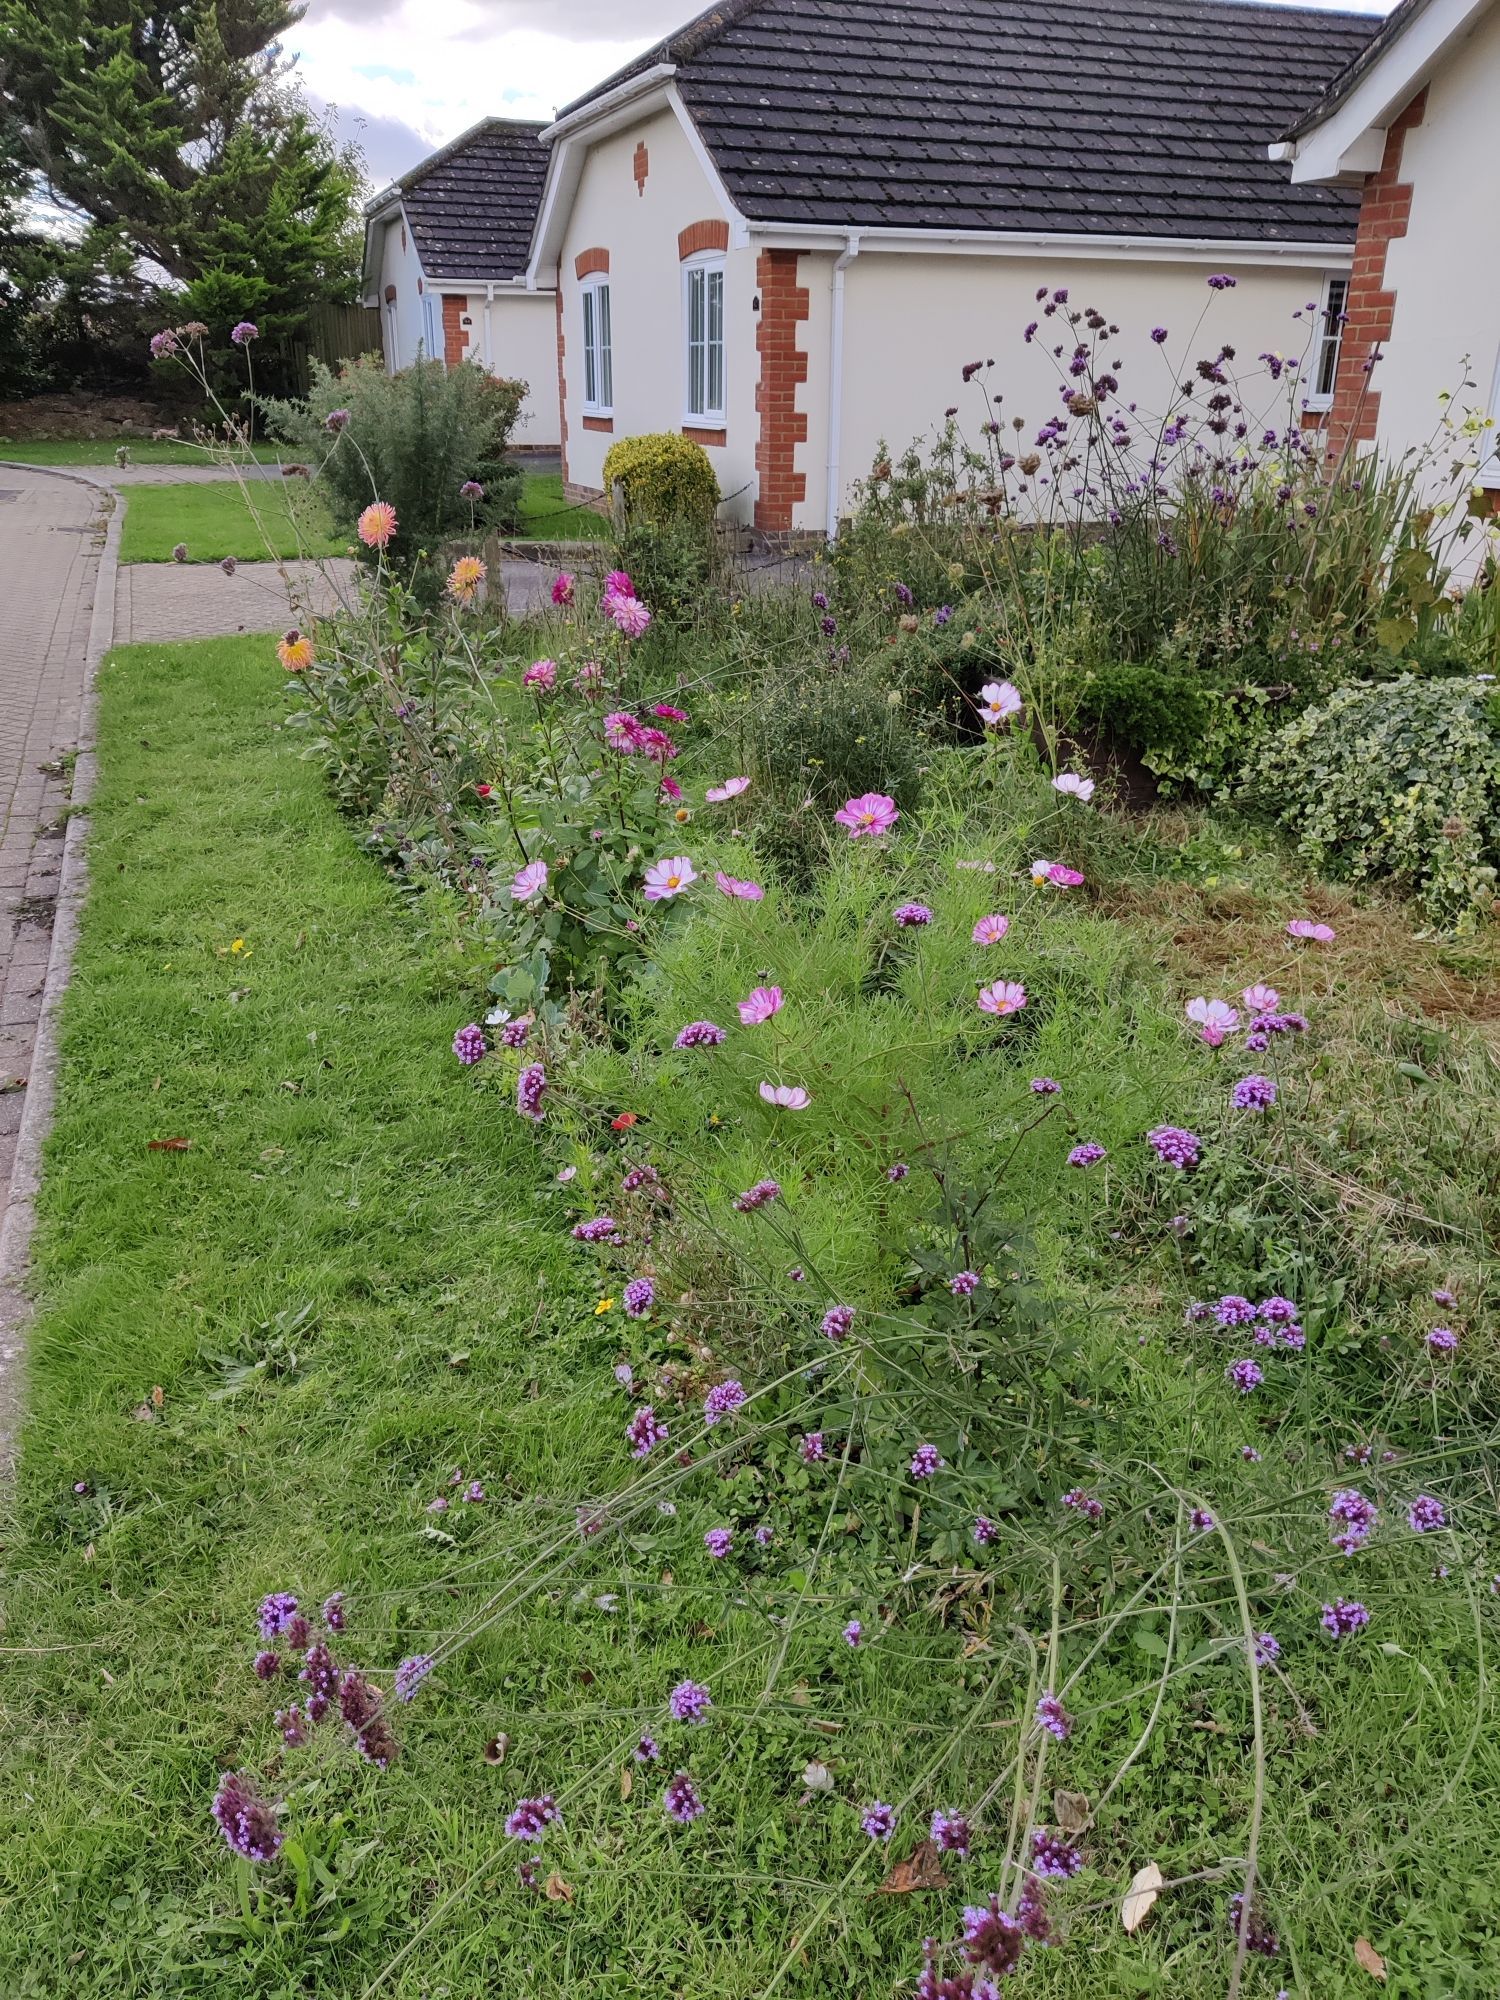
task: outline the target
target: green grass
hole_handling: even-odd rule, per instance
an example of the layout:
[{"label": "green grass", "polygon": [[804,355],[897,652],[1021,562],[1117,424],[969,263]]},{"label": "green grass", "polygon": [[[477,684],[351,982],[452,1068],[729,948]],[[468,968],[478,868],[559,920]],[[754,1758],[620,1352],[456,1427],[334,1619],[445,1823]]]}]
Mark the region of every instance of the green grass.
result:
[{"label": "green grass", "polygon": [[[338,818],[284,711],[268,638],[117,652],[102,677],[102,788],[38,1254],[42,1298],[8,1567],[0,1746],[0,1992],[63,1999],[523,1992],[529,2000],[683,1992],[702,2000],[908,1994],[920,1941],[995,1886],[1011,1791],[948,1893],[884,1897],[851,1808],[872,1796],[907,1802],[894,1854],[908,1853],[928,1813],[1004,1776],[1054,1616],[1064,1668],[1082,1667],[1078,1731],[1037,1777],[1100,1799],[1136,1741],[1143,1747],[1098,1820],[1062,1947],[1028,1962],[1023,1989],[1059,2000],[1220,2000],[1228,1981],[1223,1882],[1185,1881],[1127,1941],[1117,1900],[1143,1861],[1185,1878],[1243,1856],[1256,1790],[1266,1797],[1260,1857],[1284,1956],[1251,1969],[1246,1999],[1353,2000],[1371,1991],[1351,1943],[1371,1937],[1402,2000],[1490,2000],[1500,1983],[1490,1517],[1477,1438],[1493,1407],[1492,1355],[1473,1316],[1459,1397],[1414,1395],[1379,1346],[1413,1336],[1385,1301],[1450,1274],[1478,1313],[1499,1174],[1494,1064],[1477,1035],[1416,1010],[1404,983],[1438,974],[1442,947],[1393,948],[1395,913],[1339,911],[1339,952],[1284,961],[1315,1027],[1294,1063],[1299,1120],[1236,1134],[1220,1108],[1226,1071],[1182,1038],[1177,995],[1269,973],[1294,883],[1273,851],[1169,845],[1089,816],[1072,836],[1101,900],[1050,901],[1018,923],[995,970],[1027,980],[1033,1004],[996,1036],[963,1013],[926,1032],[995,884],[951,864],[983,847],[1005,872],[1056,807],[1030,779],[983,805],[964,783],[907,826],[895,860],[844,842],[810,894],[671,915],[610,1042],[582,1052],[542,1140],[514,1116],[503,1062],[460,1073],[447,1049],[492,964],[441,893],[402,899]],[[806,1313],[786,1263],[872,1312],[903,1275],[887,1223],[929,1197],[874,1170],[912,1141],[895,1074],[970,1168],[997,1174],[1033,1066],[1063,1079],[1065,1114],[1112,1149],[1108,1174],[1071,1175],[1043,1127],[1007,1166],[1069,1356],[1017,1375],[1012,1463],[989,1462],[949,1409],[940,1443],[963,1478],[1019,1486],[995,1569],[907,1560],[884,1534],[911,1497],[897,1479],[858,1516],[784,1442],[745,1423],[694,1477],[660,1455],[598,1541],[577,1539],[574,1506],[625,1481],[615,1360],[698,1369],[707,1336],[754,1386]],[[331,1735],[283,1757],[250,1661],[262,1593],[349,1591],[347,1654],[375,1673],[469,1631],[397,1723],[402,1756],[378,1775]],[[1450,1497],[1459,1532],[1418,1545],[1392,1529],[1349,1572],[1377,1621],[1358,1647],[1320,1646],[1315,1613],[1331,1572],[1320,1511],[1345,1438],[1366,1428],[1421,1458],[1411,1477]],[[1282,1398],[1242,1410],[1179,1325],[1183,1294],[1260,1266],[1297,1269],[1318,1305],[1313,1347]],[[656,1255],[694,1285],[654,1328],[594,1314],[593,1266],[566,1236],[579,1209],[618,1201],[618,1166],[640,1146],[675,1174]],[[261,1771],[311,1871],[302,1901],[242,1883],[206,1817],[217,1771]],[[949,1393],[875,1368],[845,1389],[784,1385],[771,1428],[823,1395],[833,1422],[925,1421]],[[672,1029],[772,972],[792,996],[778,1022],[691,1062],[663,1052]],[[541,1851],[572,1897],[523,1893],[499,1822],[520,1794],[558,1791],[567,1821]],[[1127,1164],[1148,1119],[1202,1111],[1212,1164],[1186,1195]],[[674,1833],[628,1748],[646,1725],[704,1781],[706,1819]],[[1285,1676],[1266,1676],[1258,1756],[1227,1550],[1286,1649]],[[770,1517],[778,1543],[725,1576],[704,1558],[703,1528]],[[1224,1528],[1171,1570],[1173,1502],[1162,1481],[1208,1496]],[[1075,1477],[1104,1487],[1111,1511],[1097,1540],[1056,1526],[1049,1498]],[[663,1691],[688,1672],[713,1685],[719,1723],[698,1733],[663,1726]],[[815,1105],[788,1131],[758,1109],[754,1076],[786,1070],[812,1083]],[[785,1203],[740,1217],[720,1198],[775,1162]],[[888,904],[918,892],[938,910],[931,934],[891,944]],[[701,814],[692,851],[746,874],[752,858]],[[485,1505],[425,1512],[456,1466],[486,1483]],[[1182,1268],[1161,1221],[1178,1199],[1200,1216]],[[857,1607],[876,1641],[851,1653],[837,1629]],[[806,1790],[810,1759],[832,1771],[833,1797]],[[644,1124],[620,1141],[609,1120],[626,1103]],[[784,1573],[812,1533],[819,1560]]]},{"label": "green grass", "polygon": [[520,524],[513,538],[538,541],[596,540],[606,538],[610,532],[609,520],[591,508],[573,505],[565,500],[561,475],[528,473],[525,477],[520,502]]},{"label": "green grass", "polygon": [[126,563],[171,561],[175,545],[186,545],[188,562],[218,562],[228,555],[244,561],[346,553],[349,541],[331,532],[321,501],[300,482],[252,481],[243,487],[235,480],[131,487],[123,497],[126,510],[119,558]]},{"label": "green grass", "polygon": [[[203,465],[211,462],[209,450],[190,443],[164,440],[106,438],[55,440],[20,439],[12,440],[0,437],[0,458],[41,465],[76,466],[114,466],[117,445],[127,443],[132,461],[139,464]],[[250,447],[252,457],[264,462],[276,462],[281,448],[263,443]]]}]

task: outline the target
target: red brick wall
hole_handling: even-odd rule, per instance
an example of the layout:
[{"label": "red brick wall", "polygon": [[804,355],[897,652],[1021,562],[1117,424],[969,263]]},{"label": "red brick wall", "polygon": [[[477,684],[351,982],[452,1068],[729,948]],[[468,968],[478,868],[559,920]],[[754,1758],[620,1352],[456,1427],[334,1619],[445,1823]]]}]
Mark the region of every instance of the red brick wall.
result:
[{"label": "red brick wall", "polygon": [[597,274],[607,274],[610,267],[610,255],[607,249],[599,247],[593,247],[580,252],[575,259],[575,275],[580,281],[590,275]]},{"label": "red brick wall", "polygon": [[1381,168],[1365,178],[1338,370],[1328,424],[1328,462],[1332,469],[1350,446],[1371,442],[1377,434],[1380,394],[1369,385],[1381,345],[1392,336],[1397,295],[1385,285],[1387,246],[1407,233],[1413,192],[1411,183],[1399,180],[1406,133],[1424,122],[1426,89],[1416,95],[1389,127]]},{"label": "red brick wall", "polygon": [[461,319],[468,312],[468,298],[464,295],[444,294],[442,298],[442,316],[444,343],[444,357],[449,367],[463,362],[467,350],[468,336]]},{"label": "red brick wall", "polygon": [[720,219],[706,219],[692,223],[678,233],[679,261],[685,260],[698,253],[712,250],[727,252],[729,233],[727,221]]},{"label": "red brick wall", "polygon": [[809,316],[809,292],[797,284],[798,252],[773,248],[760,253],[756,271],[762,311],[756,337],[760,368],[755,400],[761,423],[755,458],[759,482],[754,526],[771,533],[792,528],[794,506],[806,497],[806,474],[796,470],[796,447],[808,438],[808,416],[797,409],[797,390],[808,378],[808,356],[798,348],[798,328]]}]

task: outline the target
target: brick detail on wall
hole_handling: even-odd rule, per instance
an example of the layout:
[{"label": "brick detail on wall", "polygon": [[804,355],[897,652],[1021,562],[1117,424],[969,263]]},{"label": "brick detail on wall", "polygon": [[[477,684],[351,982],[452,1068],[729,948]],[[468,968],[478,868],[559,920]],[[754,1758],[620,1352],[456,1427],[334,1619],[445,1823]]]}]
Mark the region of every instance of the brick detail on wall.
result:
[{"label": "brick detail on wall", "polygon": [[468,334],[463,324],[463,318],[468,312],[468,296],[449,293],[442,296],[442,316],[445,360],[449,366],[456,366],[464,360],[467,350]]},{"label": "brick detail on wall", "polygon": [[632,169],[639,196],[643,197],[649,172],[649,152],[644,142],[638,142],[634,150]]},{"label": "brick detail on wall", "polygon": [[685,438],[706,447],[724,447],[727,442],[727,431],[723,428],[708,428],[693,426],[684,426],[682,434]]},{"label": "brick detail on wall", "polygon": [[579,253],[575,259],[575,275],[580,281],[592,274],[608,274],[610,266],[610,255],[607,249],[600,247],[592,247]]},{"label": "brick detail on wall", "polygon": [[797,389],[808,379],[808,357],[798,346],[798,327],[809,318],[809,292],[797,282],[799,252],[770,248],[758,256],[756,275],[762,309],[755,342],[760,363],[755,402],[761,425],[754,459],[759,481],[754,518],[756,528],[769,532],[791,530],[794,506],[806,498],[806,475],[796,469],[796,446],[808,439],[808,414],[797,409]]},{"label": "brick detail on wall", "polygon": [[568,441],[567,390],[565,360],[565,333],[564,329],[562,265],[560,257],[556,269],[555,300],[557,368],[558,384],[561,474],[565,487],[568,479]]},{"label": "brick detail on wall", "polygon": [[678,237],[679,260],[682,261],[700,252],[713,251],[726,252],[728,247],[729,230],[727,221],[720,219],[704,219],[690,224],[680,231]]},{"label": "brick detail on wall", "polygon": [[588,431],[612,434],[614,429],[613,417],[604,417],[585,414],[581,420],[583,429]]},{"label": "brick detail on wall", "polygon": [[1397,294],[1385,286],[1388,246],[1408,232],[1413,186],[1399,179],[1406,134],[1423,122],[1427,98],[1424,87],[1389,126],[1381,168],[1365,177],[1334,397],[1328,420],[1328,464],[1332,470],[1350,446],[1368,443],[1376,438],[1380,401],[1379,392],[1371,387],[1372,371],[1382,345],[1392,337]]}]

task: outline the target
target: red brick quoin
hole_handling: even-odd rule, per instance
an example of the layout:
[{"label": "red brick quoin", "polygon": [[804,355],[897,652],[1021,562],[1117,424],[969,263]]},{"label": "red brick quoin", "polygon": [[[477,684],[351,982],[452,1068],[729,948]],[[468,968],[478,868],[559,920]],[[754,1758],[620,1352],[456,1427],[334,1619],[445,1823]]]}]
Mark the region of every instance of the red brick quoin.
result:
[{"label": "red brick quoin", "polygon": [[1347,448],[1375,440],[1381,395],[1371,388],[1370,361],[1393,331],[1396,294],[1384,286],[1388,245],[1408,233],[1413,185],[1399,180],[1405,135],[1424,121],[1426,88],[1417,94],[1388,128],[1382,166],[1365,180],[1334,396],[1328,422],[1330,467],[1336,465]]},{"label": "red brick quoin", "polygon": [[456,366],[465,359],[468,337],[462,322],[468,311],[468,298],[464,295],[444,294],[442,300],[442,313],[445,360],[449,366]]},{"label": "red brick quoin", "polygon": [[809,316],[809,292],[797,283],[798,252],[770,248],[759,255],[756,275],[761,301],[761,316],[756,338],[760,367],[755,400],[761,426],[754,460],[760,480],[754,518],[756,528],[769,532],[785,532],[792,527],[794,506],[806,498],[806,474],[796,470],[796,446],[808,438],[808,417],[797,409],[797,388],[808,379],[808,356],[798,348],[798,328]]},{"label": "red brick quoin", "polygon": [[679,260],[684,261],[695,254],[708,251],[727,252],[729,233],[727,221],[720,219],[705,219],[690,224],[680,231],[678,237]]}]

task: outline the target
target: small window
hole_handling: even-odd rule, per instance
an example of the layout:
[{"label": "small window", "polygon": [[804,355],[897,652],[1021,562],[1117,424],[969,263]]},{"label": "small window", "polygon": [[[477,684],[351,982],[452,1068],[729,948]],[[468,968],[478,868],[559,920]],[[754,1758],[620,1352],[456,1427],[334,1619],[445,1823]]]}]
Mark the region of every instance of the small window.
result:
[{"label": "small window", "polygon": [[582,289],[584,385],[584,412],[593,415],[611,415],[613,408],[613,398],[610,290],[608,282],[591,278]]},{"label": "small window", "polygon": [[687,418],[694,423],[723,426],[725,414],[724,288],[726,267],[722,257],[711,256],[691,261],[684,267],[684,288],[687,382]]},{"label": "small window", "polygon": [[1316,335],[1309,360],[1307,408],[1324,412],[1332,407],[1349,295],[1349,280],[1341,276],[1328,278],[1325,282]]}]

